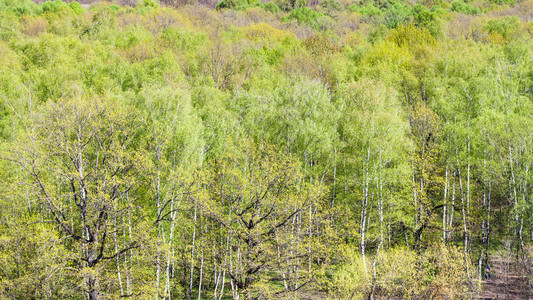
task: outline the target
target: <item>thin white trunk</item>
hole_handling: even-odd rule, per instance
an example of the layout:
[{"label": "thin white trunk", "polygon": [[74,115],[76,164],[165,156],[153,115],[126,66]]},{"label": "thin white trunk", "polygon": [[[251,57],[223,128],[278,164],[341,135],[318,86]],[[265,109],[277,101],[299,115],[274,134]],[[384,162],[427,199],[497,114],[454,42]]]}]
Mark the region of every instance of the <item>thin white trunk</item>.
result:
[{"label": "thin white trunk", "polygon": [[196,233],[197,213],[197,206],[195,202],[194,209],[194,211],[193,224],[194,222],[193,229],[192,245],[191,252],[191,257],[190,255],[191,261],[190,276],[189,289],[189,293],[188,297],[190,300],[192,296],[193,284],[194,264],[195,243],[196,241]]},{"label": "thin white trunk", "polygon": [[[467,172],[467,193],[466,197],[467,203],[466,203],[467,223],[468,227],[470,228],[470,222],[471,224],[470,215],[470,139],[468,139],[467,151],[468,155]],[[472,253],[471,252],[470,233],[468,231],[467,233],[468,249],[468,253]]]},{"label": "thin white trunk", "polygon": [[[116,201],[114,204],[114,216],[113,220],[114,226],[113,237],[114,243],[115,253],[118,253],[118,244],[117,233],[118,229],[117,224],[117,220],[116,215],[117,217],[116,208]],[[116,260],[116,264],[117,274],[120,290],[121,295],[124,295],[124,292],[122,280],[120,265],[120,258],[117,254]]]},{"label": "thin white trunk", "polygon": [[[157,226],[158,226],[157,252],[156,261],[156,288],[155,299],[158,299],[160,290],[160,284],[161,262],[161,242],[163,231],[161,222],[158,222]],[[160,171],[158,166],[156,181],[156,189],[155,193],[156,199],[156,208],[158,218],[162,214],[161,210],[160,179]],[[159,153],[159,147],[156,147],[156,158],[158,161],[160,156]],[[157,144],[157,138],[156,141]]]},{"label": "thin white trunk", "polygon": [[[279,238],[277,232],[275,232],[276,246],[278,263],[281,267],[282,264],[281,257],[281,252],[279,244]],[[281,270],[281,272],[283,280],[285,291],[288,291],[288,287],[287,276],[285,271],[282,267]],[[275,215],[274,218],[274,223],[277,224],[277,219]]]},{"label": "thin white trunk", "polygon": [[[128,294],[132,294],[134,277],[133,276],[133,258],[134,256],[133,249],[130,249],[130,260],[129,258],[130,266],[130,270],[128,278],[127,285]],[[128,230],[129,228],[129,238],[130,242],[133,241],[132,234],[131,209],[130,211],[129,209],[128,217],[128,221],[129,225]],[[128,198],[130,194],[126,193],[126,197]],[[126,203],[129,203],[128,199]]]},{"label": "thin white trunk", "polygon": [[203,274],[204,258],[204,253],[202,248],[201,253],[201,258],[200,273],[198,289],[198,300],[200,300],[201,299],[202,287]]},{"label": "thin white trunk", "polygon": [[311,244],[312,238],[312,207],[313,206],[309,205],[309,214],[308,223],[309,221],[308,228],[308,232],[309,230],[308,237],[308,262],[308,277],[310,280],[311,276],[312,254]]},{"label": "thin white trunk", "polygon": [[368,167],[370,159],[370,146],[367,150],[367,154],[365,170],[365,176],[363,192],[363,203],[362,212],[361,219],[362,217],[361,224],[362,228],[361,229],[361,239],[360,248],[364,266],[365,272],[366,274],[367,272],[365,252],[365,235],[366,231],[367,213],[368,200],[369,182],[369,167]]},{"label": "thin white trunk", "polygon": [[443,213],[442,221],[443,239],[443,243],[446,243],[446,231],[447,233],[446,225],[447,215],[446,217],[447,209],[447,201],[448,181],[448,165],[446,166],[445,177],[444,194]]},{"label": "thin white trunk", "polygon": [[514,199],[514,203],[515,209],[514,208],[515,216],[515,221],[516,227],[515,231],[522,250],[524,249],[522,234],[522,228],[521,224],[519,227],[520,222],[519,213],[520,208],[519,207],[516,186],[516,182],[514,170],[514,163],[511,144],[510,146],[509,144],[509,157],[510,163],[511,181],[510,183],[512,195],[510,196]]},{"label": "thin white trunk", "polygon": [[451,210],[448,214],[449,216],[449,220],[447,228],[448,228],[447,237],[449,239],[451,238],[454,214],[455,210],[455,205],[456,185],[456,178],[455,171],[453,177],[452,193],[451,206]]},{"label": "thin white trunk", "polygon": [[383,204],[383,191],[382,170],[382,155],[380,151],[379,158],[379,174],[378,178],[379,192],[379,210],[380,230],[380,245],[384,244],[383,243],[384,237],[384,230],[383,225],[384,227]]}]

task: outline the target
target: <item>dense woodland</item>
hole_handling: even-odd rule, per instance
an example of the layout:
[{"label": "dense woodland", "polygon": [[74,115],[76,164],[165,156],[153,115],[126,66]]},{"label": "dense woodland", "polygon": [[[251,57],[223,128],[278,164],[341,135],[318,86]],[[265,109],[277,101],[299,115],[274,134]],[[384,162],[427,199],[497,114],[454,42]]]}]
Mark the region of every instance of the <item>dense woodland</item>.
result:
[{"label": "dense woodland", "polygon": [[46,2],[36,4],[28,0],[0,0],[0,289],[0,299],[402,299],[454,299],[479,297],[487,262],[502,249],[509,249],[527,271],[533,270],[533,0],[418,0],[275,0],[264,4],[256,0],[224,0],[217,2],[139,0],[110,3]]}]

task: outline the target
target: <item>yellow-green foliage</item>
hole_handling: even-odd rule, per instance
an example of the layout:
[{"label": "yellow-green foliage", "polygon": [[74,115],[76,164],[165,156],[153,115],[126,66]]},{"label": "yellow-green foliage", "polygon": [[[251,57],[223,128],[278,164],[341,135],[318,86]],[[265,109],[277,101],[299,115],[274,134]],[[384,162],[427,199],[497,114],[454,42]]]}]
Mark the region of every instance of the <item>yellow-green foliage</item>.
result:
[{"label": "yellow-green foliage", "polygon": [[421,286],[417,272],[418,256],[414,251],[403,247],[399,247],[380,252],[376,260],[376,276],[375,283],[378,288],[380,295],[403,298],[410,298],[416,295]]},{"label": "yellow-green foliage", "polygon": [[432,298],[441,298],[448,297],[453,299],[466,298],[470,298],[475,292],[475,287],[474,282],[470,282],[465,278],[468,278],[468,272],[474,272],[474,267],[471,263],[470,258],[464,254],[459,247],[451,246],[446,246],[442,244],[435,244],[426,250],[424,254],[421,258],[421,283],[425,290],[425,294]]},{"label": "yellow-green foliage", "polygon": [[341,299],[365,299],[371,289],[371,284],[372,276],[370,272],[371,265],[367,259],[366,263],[356,249],[352,248],[346,248],[342,253],[345,258],[345,262],[341,266],[335,273],[333,280],[333,287],[335,291],[335,297]]},{"label": "yellow-green foliage", "polygon": [[40,17],[28,16],[24,16],[20,19],[22,27],[21,31],[25,34],[29,36],[37,36],[48,30],[48,26],[49,26],[48,22],[45,18],[38,16]]},{"label": "yellow-green foliage", "polygon": [[287,39],[295,38],[295,35],[291,32],[281,30],[274,28],[268,24],[264,23],[253,23],[243,28],[244,36],[251,40],[265,42],[269,43],[270,42],[275,42],[279,43]]},{"label": "yellow-green foliage", "polygon": [[474,297],[485,258],[491,260],[497,247],[507,240],[530,265],[528,238],[533,232],[530,222],[533,159],[532,102],[533,85],[532,0],[525,0],[512,6],[476,1],[448,3],[440,0],[356,3],[350,1],[282,0],[264,4],[259,1],[224,1],[216,11],[207,2],[158,0],[135,1],[135,7],[100,1],[86,9],[74,2],[50,1],[38,5],[28,0],[0,0],[0,283],[0,299],[85,299],[98,292],[100,299],[136,298],[194,299],[229,298],[289,299],[308,298],[360,299],[374,298],[455,299]]},{"label": "yellow-green foliage", "polygon": [[415,251],[402,247],[393,248],[380,251],[378,256],[367,256],[365,261],[356,249],[348,249],[343,252],[345,263],[335,272],[333,284],[335,292],[335,297],[343,299],[366,299],[373,291],[381,296],[399,298],[413,298],[418,297],[435,299],[446,298],[468,298],[473,291],[474,284],[468,281],[467,269],[472,270],[473,267],[457,247],[438,244],[424,250],[419,256]]},{"label": "yellow-green foliage", "polygon": [[6,41],[14,37],[18,34],[19,30],[19,22],[17,17],[13,15],[3,12],[0,11],[0,40],[2,40]]}]

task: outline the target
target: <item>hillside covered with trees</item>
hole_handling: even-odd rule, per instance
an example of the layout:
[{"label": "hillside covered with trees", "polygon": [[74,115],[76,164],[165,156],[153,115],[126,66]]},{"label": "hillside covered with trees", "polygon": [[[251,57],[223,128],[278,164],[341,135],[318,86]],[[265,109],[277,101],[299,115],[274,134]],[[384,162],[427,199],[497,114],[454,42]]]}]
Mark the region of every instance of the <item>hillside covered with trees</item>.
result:
[{"label": "hillside covered with trees", "polygon": [[271,0],[224,0],[217,2],[186,0],[87,2],[0,0],[0,293],[0,299],[456,299],[482,297],[487,265],[504,251],[524,272],[524,293],[530,294],[533,266],[533,0]]}]

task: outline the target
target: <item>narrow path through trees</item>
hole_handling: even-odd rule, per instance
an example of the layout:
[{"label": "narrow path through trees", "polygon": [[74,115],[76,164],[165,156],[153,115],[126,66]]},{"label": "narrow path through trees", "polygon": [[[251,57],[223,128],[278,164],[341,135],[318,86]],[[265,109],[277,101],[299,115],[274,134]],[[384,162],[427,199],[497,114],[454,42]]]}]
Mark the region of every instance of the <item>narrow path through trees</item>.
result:
[{"label": "narrow path through trees", "polygon": [[532,299],[532,296],[528,289],[527,274],[525,269],[522,265],[517,263],[515,257],[505,256],[496,256],[490,259],[491,270],[491,279],[483,280],[482,285],[482,291],[479,299],[487,300],[490,299],[514,299],[512,300]]}]

